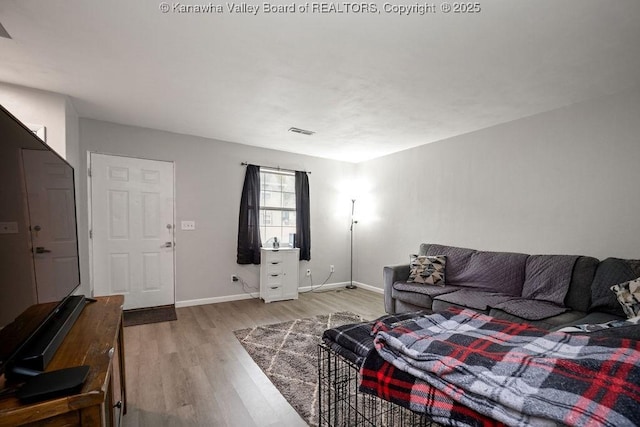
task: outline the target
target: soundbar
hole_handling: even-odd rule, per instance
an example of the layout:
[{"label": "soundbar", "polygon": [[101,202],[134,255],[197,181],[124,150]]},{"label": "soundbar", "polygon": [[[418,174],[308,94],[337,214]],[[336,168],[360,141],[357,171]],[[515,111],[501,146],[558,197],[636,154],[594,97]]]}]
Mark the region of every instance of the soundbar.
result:
[{"label": "soundbar", "polygon": [[47,323],[19,354],[15,361],[13,368],[6,373],[8,378],[13,378],[23,376],[32,372],[36,374],[44,371],[46,367],[53,357],[56,351],[81,313],[86,303],[84,295],[70,296]]}]

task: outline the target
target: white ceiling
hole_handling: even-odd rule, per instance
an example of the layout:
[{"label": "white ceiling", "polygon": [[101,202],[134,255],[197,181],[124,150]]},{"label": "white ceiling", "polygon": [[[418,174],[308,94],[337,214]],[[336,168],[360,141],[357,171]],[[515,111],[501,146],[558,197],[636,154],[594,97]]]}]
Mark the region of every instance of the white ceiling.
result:
[{"label": "white ceiling", "polygon": [[[210,2],[224,6],[224,13],[161,13],[158,0],[1,0],[0,21],[13,39],[0,38],[0,81],[47,90],[69,95],[80,116],[341,160],[357,162],[472,131],[640,85],[640,0],[483,0],[478,14],[435,13],[426,15],[399,16],[382,11],[383,2],[378,2],[379,14],[331,13],[230,14],[222,0]],[[311,137],[286,132],[292,126],[317,132]],[[272,4],[291,4],[291,0],[273,0]]]}]

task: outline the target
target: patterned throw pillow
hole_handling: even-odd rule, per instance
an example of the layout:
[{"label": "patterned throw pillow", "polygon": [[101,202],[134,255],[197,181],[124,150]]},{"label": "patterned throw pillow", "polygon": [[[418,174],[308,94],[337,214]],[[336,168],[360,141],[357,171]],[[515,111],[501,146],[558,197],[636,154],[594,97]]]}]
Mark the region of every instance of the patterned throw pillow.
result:
[{"label": "patterned throw pillow", "polygon": [[616,295],[619,302],[628,318],[631,318],[640,315],[640,278],[612,286],[611,289]]},{"label": "patterned throw pillow", "polygon": [[410,274],[407,282],[412,283],[419,283],[433,285],[445,286],[445,274],[446,256],[426,256],[410,255]]}]

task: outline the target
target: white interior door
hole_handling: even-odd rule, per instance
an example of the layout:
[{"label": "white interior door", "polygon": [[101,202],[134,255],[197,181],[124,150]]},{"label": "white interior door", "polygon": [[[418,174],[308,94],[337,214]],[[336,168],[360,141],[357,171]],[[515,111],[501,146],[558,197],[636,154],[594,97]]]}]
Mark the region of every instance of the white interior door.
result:
[{"label": "white interior door", "polygon": [[69,293],[71,287],[79,284],[78,255],[76,240],[76,222],[74,196],[73,170],[55,155],[48,151],[24,149],[22,153],[28,204],[37,288],[37,297],[38,303],[58,301]]},{"label": "white interior door", "polygon": [[125,294],[125,309],[174,304],[174,178],[173,163],[92,153],[90,157],[91,169],[92,266],[94,295]]}]

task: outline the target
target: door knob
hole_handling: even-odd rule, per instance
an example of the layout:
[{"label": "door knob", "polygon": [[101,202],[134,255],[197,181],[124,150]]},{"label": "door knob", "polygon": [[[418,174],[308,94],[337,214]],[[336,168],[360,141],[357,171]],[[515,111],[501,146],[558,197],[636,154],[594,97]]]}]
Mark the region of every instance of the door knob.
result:
[{"label": "door knob", "polygon": [[170,248],[174,246],[175,245],[171,242],[166,242],[163,246],[163,247],[168,248]]},{"label": "door knob", "polygon": [[42,247],[37,247],[36,246],[35,251],[37,254],[49,253],[52,251]]}]

